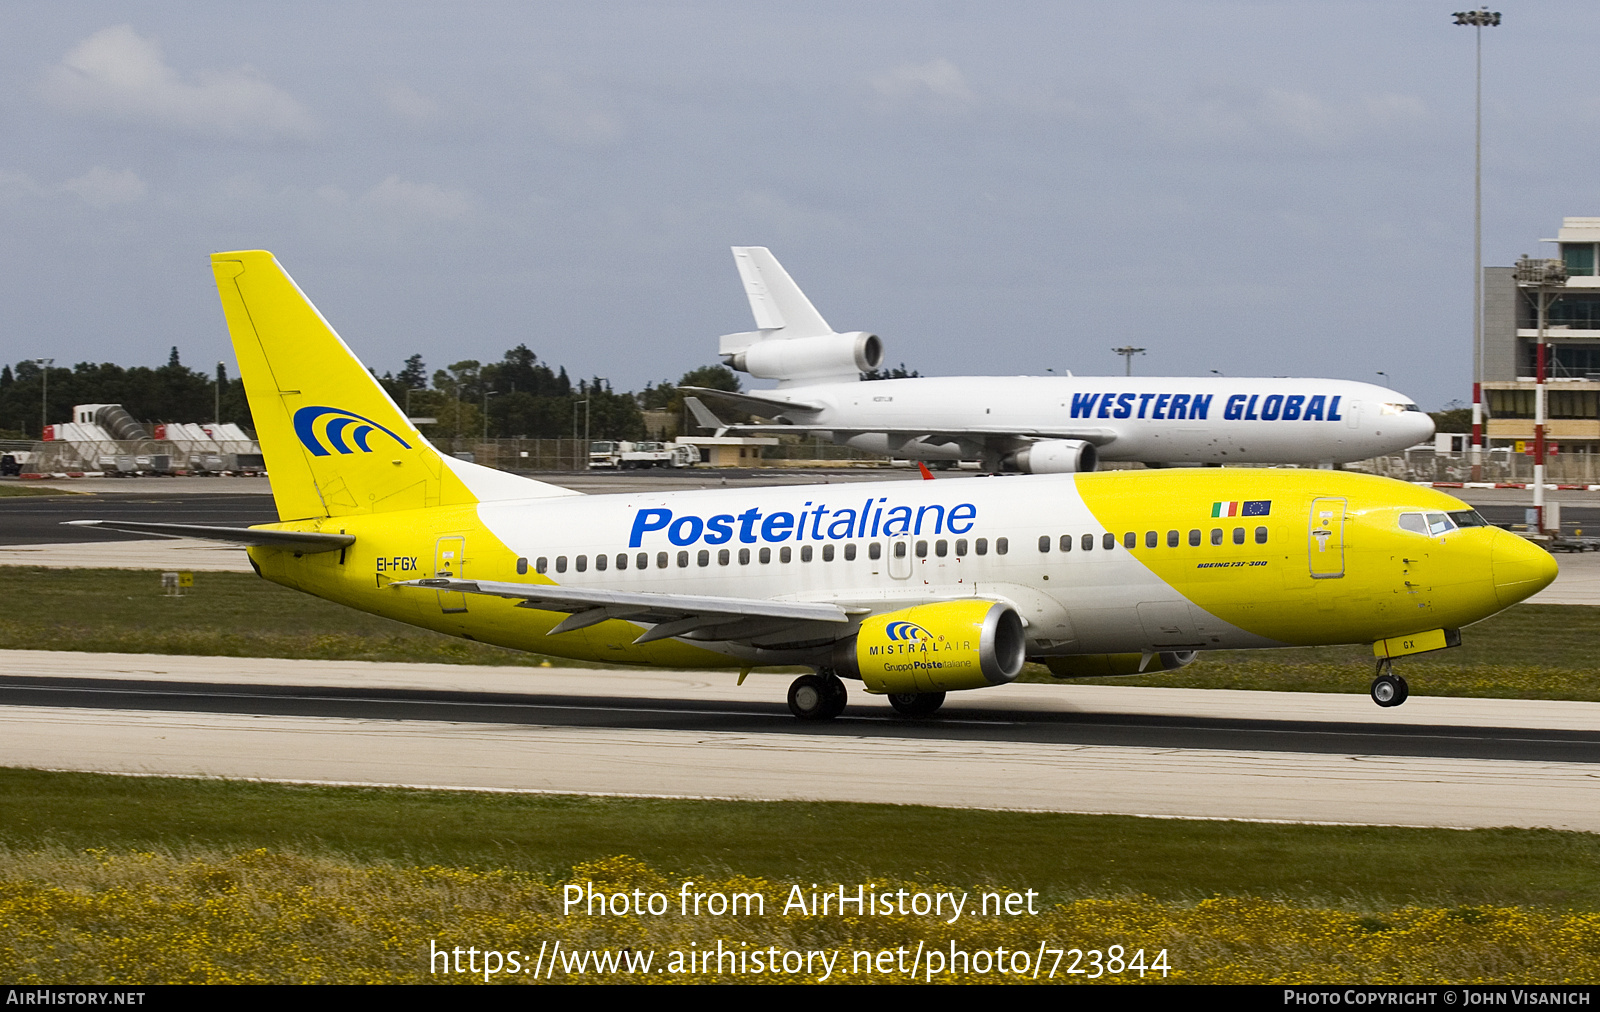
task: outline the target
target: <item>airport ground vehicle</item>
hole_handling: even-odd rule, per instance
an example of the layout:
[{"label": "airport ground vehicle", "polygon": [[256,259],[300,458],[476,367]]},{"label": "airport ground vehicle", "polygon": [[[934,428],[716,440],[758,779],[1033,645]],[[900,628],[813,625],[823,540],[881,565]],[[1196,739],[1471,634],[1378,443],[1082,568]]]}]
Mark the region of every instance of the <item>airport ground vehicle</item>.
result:
[{"label": "airport ground vehicle", "polygon": [[1013,681],[1031,657],[1062,678],[1179,667],[1202,649],[1373,642],[1379,670],[1371,691],[1380,706],[1404,702],[1408,686],[1390,670],[1393,658],[1453,645],[1460,629],[1544,588],[1557,572],[1549,554],[1485,523],[1469,506],[1437,491],[1375,477],[1319,470],[1181,469],[588,496],[444,456],[426,442],[268,252],[214,253],[213,267],[270,475],[280,522],[242,530],[174,524],[85,523],[244,543],[260,576],[329,600],[461,637],[574,658],[671,667],[810,666],[790,687],[789,708],[802,719],[830,719],[846,705],[845,679],[856,679],[907,714],[931,714],[949,693]]},{"label": "airport ground vehicle", "polygon": [[675,442],[605,440],[591,442],[588,467],[592,469],[613,469],[617,470],[690,467],[699,462],[699,451],[695,446]]}]

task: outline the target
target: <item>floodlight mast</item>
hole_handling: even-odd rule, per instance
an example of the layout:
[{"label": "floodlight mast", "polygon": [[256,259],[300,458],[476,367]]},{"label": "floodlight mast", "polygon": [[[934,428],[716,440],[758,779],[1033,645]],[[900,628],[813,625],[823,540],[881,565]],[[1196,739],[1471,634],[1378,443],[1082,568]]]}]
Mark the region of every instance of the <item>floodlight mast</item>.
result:
[{"label": "floodlight mast", "polygon": [[1131,376],[1131,359],[1136,354],[1144,354],[1147,349],[1129,346],[1125,346],[1112,349],[1114,353],[1121,355],[1125,358],[1125,376]]},{"label": "floodlight mast", "polygon": [[1546,440],[1547,316],[1548,305],[1566,285],[1568,273],[1564,260],[1531,258],[1525,255],[1518,260],[1515,271],[1516,282],[1519,287],[1536,292],[1538,334],[1536,348],[1534,454],[1533,507],[1536,533],[1545,533],[1544,505]]},{"label": "floodlight mast", "polygon": [[1482,28],[1500,26],[1502,13],[1481,8],[1473,11],[1454,12],[1455,25],[1475,27],[1476,40],[1476,87],[1474,211],[1473,312],[1473,368],[1474,372],[1472,408],[1471,463],[1473,481],[1482,479],[1482,446],[1483,312],[1481,222],[1482,83]]}]

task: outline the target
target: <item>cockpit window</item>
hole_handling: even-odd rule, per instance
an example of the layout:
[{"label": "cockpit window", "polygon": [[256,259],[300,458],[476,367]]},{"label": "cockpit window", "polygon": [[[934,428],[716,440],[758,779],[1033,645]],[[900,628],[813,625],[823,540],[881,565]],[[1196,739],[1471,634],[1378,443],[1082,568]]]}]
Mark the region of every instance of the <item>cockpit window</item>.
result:
[{"label": "cockpit window", "polygon": [[1401,403],[1389,402],[1381,405],[1381,414],[1386,415],[1398,415],[1410,412],[1421,412],[1420,407],[1414,403]]},{"label": "cockpit window", "polygon": [[1419,513],[1405,513],[1399,517],[1399,526],[1405,530],[1425,535],[1429,533],[1428,524],[1423,515]]},{"label": "cockpit window", "polygon": [[1428,522],[1430,535],[1438,535],[1454,529],[1455,525],[1445,513],[1429,513],[1425,515]]},{"label": "cockpit window", "polygon": [[1489,526],[1488,522],[1478,513],[1474,510],[1452,511],[1449,516],[1459,528],[1480,527]]}]

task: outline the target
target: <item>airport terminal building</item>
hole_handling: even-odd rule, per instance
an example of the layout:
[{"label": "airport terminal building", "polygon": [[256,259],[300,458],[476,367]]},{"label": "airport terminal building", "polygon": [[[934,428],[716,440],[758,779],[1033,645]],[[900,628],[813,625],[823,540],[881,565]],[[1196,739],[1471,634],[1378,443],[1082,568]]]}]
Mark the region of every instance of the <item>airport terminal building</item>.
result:
[{"label": "airport terminal building", "polygon": [[[1547,317],[1547,435],[1563,454],[1600,454],[1600,217],[1565,217],[1555,241],[1569,273],[1567,285],[1550,304]],[[1517,288],[1514,267],[1484,268],[1484,344],[1483,383],[1487,411],[1486,442],[1492,448],[1533,440],[1537,330],[1537,302],[1532,291]]]}]

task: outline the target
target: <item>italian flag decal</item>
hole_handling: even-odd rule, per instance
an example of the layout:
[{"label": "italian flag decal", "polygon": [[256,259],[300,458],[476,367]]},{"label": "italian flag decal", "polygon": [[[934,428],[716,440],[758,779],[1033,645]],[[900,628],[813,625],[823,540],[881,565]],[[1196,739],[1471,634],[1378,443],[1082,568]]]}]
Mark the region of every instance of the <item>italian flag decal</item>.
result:
[{"label": "italian flag decal", "polygon": [[1214,518],[1220,518],[1241,516],[1246,517],[1262,517],[1270,515],[1271,500],[1256,500],[1254,501],[1225,501],[1213,503],[1210,516]]}]

